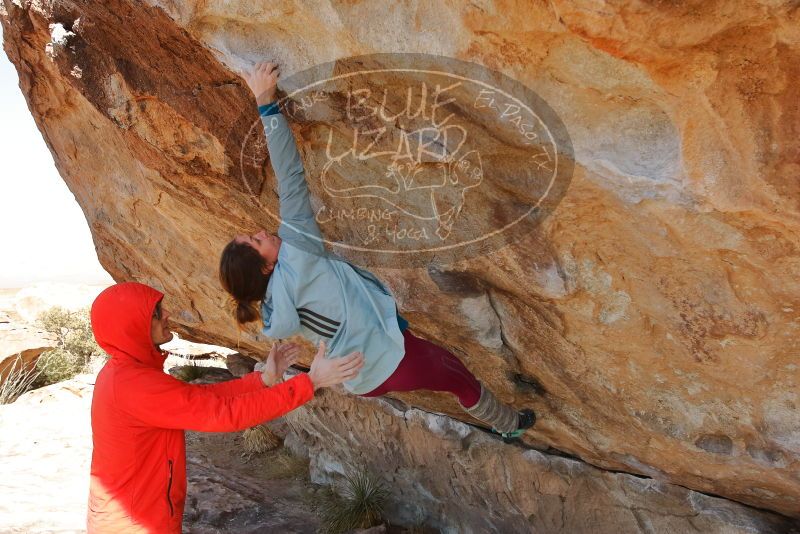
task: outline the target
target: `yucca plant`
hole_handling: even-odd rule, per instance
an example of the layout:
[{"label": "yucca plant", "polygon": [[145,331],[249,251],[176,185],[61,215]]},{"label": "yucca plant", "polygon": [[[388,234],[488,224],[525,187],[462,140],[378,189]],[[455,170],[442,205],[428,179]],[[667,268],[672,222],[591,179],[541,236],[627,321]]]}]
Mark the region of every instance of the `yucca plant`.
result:
[{"label": "yucca plant", "polygon": [[355,529],[376,526],[382,522],[383,507],[388,496],[388,492],[383,483],[364,469],[358,469],[353,473],[345,476],[345,483],[340,496],[331,491],[322,497],[319,511],[323,525],[322,530],[325,534],[340,534]]},{"label": "yucca plant", "polygon": [[7,370],[5,378],[0,383],[0,404],[11,404],[32,387],[40,372],[35,366],[27,366],[19,353]]}]

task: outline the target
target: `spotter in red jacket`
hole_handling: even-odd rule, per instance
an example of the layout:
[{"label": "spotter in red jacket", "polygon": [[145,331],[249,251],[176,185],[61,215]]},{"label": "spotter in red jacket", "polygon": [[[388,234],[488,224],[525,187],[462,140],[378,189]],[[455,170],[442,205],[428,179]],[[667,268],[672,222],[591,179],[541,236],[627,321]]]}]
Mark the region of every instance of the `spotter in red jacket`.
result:
[{"label": "spotter in red jacket", "polygon": [[140,283],[122,283],[107,288],[94,301],[91,311],[92,328],[97,342],[111,357],[97,376],[92,402],[91,415],[93,440],[88,517],[88,533],[179,533],[181,528],[186,491],[184,430],[217,432],[241,430],[281,416],[313,398],[313,385],[305,373],[273,387],[265,387],[257,371],[239,379],[212,385],[189,385],[162,372],[165,356],[153,343],[151,337],[151,321],[156,305],[164,297],[161,292]]}]

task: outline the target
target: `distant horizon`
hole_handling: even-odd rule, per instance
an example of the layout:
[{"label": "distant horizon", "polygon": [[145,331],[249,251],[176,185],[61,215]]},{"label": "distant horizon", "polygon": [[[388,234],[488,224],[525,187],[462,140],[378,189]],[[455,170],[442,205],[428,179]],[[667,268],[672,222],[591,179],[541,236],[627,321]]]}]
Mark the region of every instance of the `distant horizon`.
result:
[{"label": "distant horizon", "polygon": [[0,184],[0,229],[0,249],[3,259],[0,265],[0,288],[15,289],[43,282],[96,285],[114,283],[98,261],[88,224],[80,207],[57,171],[51,154],[38,129],[19,88],[17,71],[3,51],[0,55],[0,109],[3,119],[0,123],[0,163],[3,169],[3,180]]},{"label": "distant horizon", "polygon": [[16,286],[11,285],[7,286],[0,286],[0,291],[8,292],[9,291],[21,290],[44,285],[56,285],[73,287],[86,286],[101,286],[106,287],[115,284],[114,279],[96,281],[88,280],[51,280],[38,280]]}]

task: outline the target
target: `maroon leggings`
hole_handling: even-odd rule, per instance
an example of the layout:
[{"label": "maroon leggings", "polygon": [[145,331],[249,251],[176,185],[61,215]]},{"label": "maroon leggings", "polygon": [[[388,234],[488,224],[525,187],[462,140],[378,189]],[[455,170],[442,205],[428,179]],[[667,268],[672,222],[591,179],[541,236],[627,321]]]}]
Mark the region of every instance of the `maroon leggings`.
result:
[{"label": "maroon leggings", "polygon": [[457,396],[462,406],[466,408],[474,406],[480,398],[481,387],[478,381],[459,359],[448,351],[430,342],[415,336],[407,329],[403,331],[405,354],[398,367],[388,379],[374,390],[362,395],[366,397],[375,397],[391,392],[411,391],[420,389],[449,392]]}]

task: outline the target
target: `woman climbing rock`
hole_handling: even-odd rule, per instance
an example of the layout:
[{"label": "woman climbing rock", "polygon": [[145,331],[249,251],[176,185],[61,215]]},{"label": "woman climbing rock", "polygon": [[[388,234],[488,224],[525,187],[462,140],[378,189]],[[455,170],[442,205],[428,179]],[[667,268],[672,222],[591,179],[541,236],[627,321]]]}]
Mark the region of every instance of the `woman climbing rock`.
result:
[{"label": "woman climbing rock", "polygon": [[365,363],[358,376],[344,383],[347,390],[360,396],[373,397],[392,392],[419,390],[445,391],[456,395],[465,411],[507,439],[517,438],[536,421],[535,413],[529,409],[518,410],[499,401],[490,390],[483,386],[458,358],[445,349],[415,336],[407,329],[408,323],[398,313],[393,295],[373,274],[327,253],[310,204],[304,169],[292,132],[275,99],[279,69],[274,63],[260,63],[244,76],[256,99],[265,133],[272,166],[278,181],[281,222],[277,235],[262,230],[250,235],[238,235],[223,249],[220,262],[220,282],[237,303],[236,320],[242,324],[262,319],[264,335],[277,339],[299,334],[315,344],[328,344],[332,352],[343,355],[356,351],[364,353]]}]

